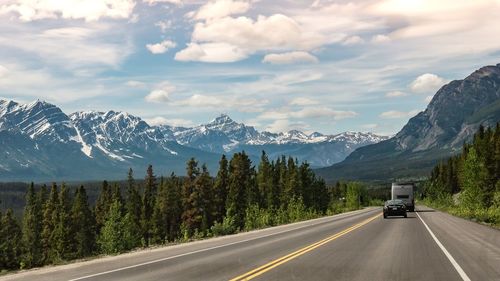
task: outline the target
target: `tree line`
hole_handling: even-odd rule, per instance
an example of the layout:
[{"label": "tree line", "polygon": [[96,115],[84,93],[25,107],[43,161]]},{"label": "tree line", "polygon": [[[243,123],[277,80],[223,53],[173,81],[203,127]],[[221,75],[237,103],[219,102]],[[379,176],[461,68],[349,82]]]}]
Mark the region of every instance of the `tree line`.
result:
[{"label": "tree line", "polygon": [[423,196],[432,204],[446,208],[447,206],[452,213],[471,218],[475,218],[487,222],[500,225],[500,123],[497,123],[496,127],[494,128],[480,126],[478,131],[474,136],[470,144],[464,144],[461,153],[449,158],[436,166],[431,173],[430,178],[424,187]]},{"label": "tree line", "polygon": [[129,170],[125,186],[104,181],[95,204],[90,203],[84,186],[77,187],[73,193],[64,183],[59,186],[55,183],[49,188],[45,185],[36,190],[33,184],[28,188],[23,216],[19,224],[11,209],[0,215],[0,269],[29,268],[101,254],[115,254],[136,248],[225,234],[313,218],[329,213],[335,213],[360,207],[364,187],[355,183],[340,183],[329,189],[323,180],[316,177],[307,162],[299,164],[296,159],[283,157],[270,161],[264,151],[257,167],[253,166],[251,160],[244,152],[234,154],[229,161],[224,154],[220,159],[218,172],[213,178],[205,165],[201,165],[193,158],[186,163],[186,176],[180,177],[172,173],[169,177],[156,177],[152,165],[148,167],[142,185],[135,182],[133,169]]}]

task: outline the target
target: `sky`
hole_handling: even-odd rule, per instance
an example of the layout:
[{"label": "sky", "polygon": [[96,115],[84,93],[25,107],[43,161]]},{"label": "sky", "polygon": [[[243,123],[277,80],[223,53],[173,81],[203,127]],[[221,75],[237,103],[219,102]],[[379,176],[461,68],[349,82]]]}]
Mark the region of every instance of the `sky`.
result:
[{"label": "sky", "polygon": [[106,111],[110,110],[125,111],[143,118],[152,125],[190,126],[208,122],[223,113],[260,130],[278,132],[296,129],[311,133],[315,131],[332,134],[348,131],[372,132],[388,135],[396,133],[413,116],[424,109],[440,87],[452,80],[461,79],[482,66],[500,63],[500,0],[369,0],[363,1],[299,0],[0,0],[0,98],[14,100],[23,103],[38,99],[59,105],[65,113],[90,110]]}]

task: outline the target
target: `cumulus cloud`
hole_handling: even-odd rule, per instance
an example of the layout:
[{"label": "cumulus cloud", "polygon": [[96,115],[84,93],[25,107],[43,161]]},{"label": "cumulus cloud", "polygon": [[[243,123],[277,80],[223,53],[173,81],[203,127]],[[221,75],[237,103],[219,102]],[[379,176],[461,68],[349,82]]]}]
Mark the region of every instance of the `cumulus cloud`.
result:
[{"label": "cumulus cloud", "polygon": [[161,42],[154,44],[147,44],[146,47],[152,54],[162,54],[168,51],[169,49],[174,48],[176,47],[176,43],[170,40],[165,40]]},{"label": "cumulus cloud", "polygon": [[389,98],[393,98],[400,97],[408,96],[408,94],[404,92],[398,91],[392,91],[387,93],[386,92],[385,97]]},{"label": "cumulus cloud", "polygon": [[409,118],[414,116],[421,111],[417,110],[413,110],[408,112],[392,110],[391,111],[387,111],[380,114],[379,117],[386,119],[396,119]]},{"label": "cumulus cloud", "polygon": [[42,0],[35,1],[29,0],[7,0],[0,7],[0,14],[12,13],[17,14],[20,20],[25,21],[31,21],[45,19],[63,18],[66,19],[83,19],[86,21],[95,21],[101,18],[124,19],[130,16],[135,6],[135,1],[131,0],[66,0],[62,1]]},{"label": "cumulus cloud", "polygon": [[213,1],[210,1],[199,8],[192,16],[195,20],[209,20],[213,19],[222,18],[230,15],[246,13],[250,8],[250,3],[247,1],[222,0],[221,0],[217,0]]},{"label": "cumulus cloud", "polygon": [[175,54],[175,60],[182,61],[196,61],[218,63],[223,63],[239,61],[248,57],[248,53],[244,50],[236,46],[230,44],[224,43],[206,43],[202,44],[192,43],[188,43],[187,47],[180,51]]},{"label": "cumulus cloud", "polygon": [[166,81],[161,83],[145,97],[146,102],[157,103],[166,103],[170,101],[169,95],[174,91],[175,91],[175,87],[168,82]]},{"label": "cumulus cloud", "polygon": [[268,17],[264,16],[258,16],[256,20],[247,17],[241,16],[237,18],[227,17],[196,23],[191,37],[191,41],[186,48],[176,54],[176,59],[183,61],[224,62],[232,62],[244,59],[258,51],[269,51],[310,50],[323,44],[321,35],[304,32],[295,20],[282,14],[275,14]]},{"label": "cumulus cloud", "polygon": [[283,119],[279,120],[275,120],[265,128],[265,130],[271,132],[275,133],[286,132],[292,130],[309,131],[307,130],[311,127],[305,123],[300,121],[298,122],[291,122],[288,120]]},{"label": "cumulus cloud", "polygon": [[413,92],[418,93],[434,93],[447,82],[446,80],[434,74],[428,73],[427,73],[417,77],[410,85],[410,88]]},{"label": "cumulus cloud", "polygon": [[168,29],[172,27],[172,21],[170,20],[162,20],[164,21],[159,21],[155,23],[155,26],[159,27],[162,33],[165,33]]},{"label": "cumulus cloud", "polygon": [[263,58],[262,62],[266,63],[277,64],[281,64],[304,63],[316,63],[320,61],[314,56],[307,52],[299,51],[293,51],[295,52],[291,52],[276,54],[268,54]]}]

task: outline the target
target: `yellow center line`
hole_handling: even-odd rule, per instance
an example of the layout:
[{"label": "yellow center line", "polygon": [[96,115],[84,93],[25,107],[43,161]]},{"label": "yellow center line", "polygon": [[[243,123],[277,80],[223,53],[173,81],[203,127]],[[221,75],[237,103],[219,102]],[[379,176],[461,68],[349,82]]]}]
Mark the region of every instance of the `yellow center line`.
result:
[{"label": "yellow center line", "polygon": [[300,256],[321,246],[346,234],[372,221],[381,215],[378,214],[365,220],[346,229],[326,238],[293,252],[282,257],[274,260],[261,266],[246,273],[236,277],[230,280],[231,281],[250,280],[272,269],[293,259]]}]

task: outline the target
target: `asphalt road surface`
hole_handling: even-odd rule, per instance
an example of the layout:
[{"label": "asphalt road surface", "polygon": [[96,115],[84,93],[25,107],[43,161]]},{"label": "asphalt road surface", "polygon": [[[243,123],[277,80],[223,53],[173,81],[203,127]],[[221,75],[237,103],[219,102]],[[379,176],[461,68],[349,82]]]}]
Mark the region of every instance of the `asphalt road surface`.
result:
[{"label": "asphalt road surface", "polygon": [[380,208],[371,208],[324,218],[256,231],[179,245],[148,250],[65,265],[32,270],[0,277],[0,280],[33,280],[40,281],[75,280],[137,280],[141,281],[158,280],[351,280],[500,280],[500,231],[495,229],[420,206],[415,213],[408,213],[408,218],[395,218],[383,219]]}]

